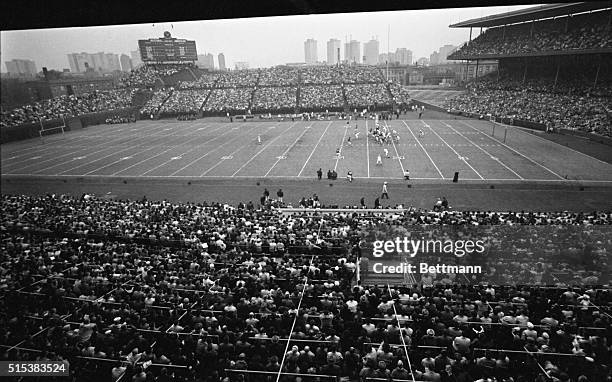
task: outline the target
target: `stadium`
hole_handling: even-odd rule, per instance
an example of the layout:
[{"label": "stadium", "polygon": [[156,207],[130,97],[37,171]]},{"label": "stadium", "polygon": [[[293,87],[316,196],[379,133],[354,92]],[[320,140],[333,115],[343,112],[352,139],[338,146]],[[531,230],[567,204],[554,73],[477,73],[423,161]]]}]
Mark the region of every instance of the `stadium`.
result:
[{"label": "stadium", "polygon": [[[45,78],[50,97],[3,108],[0,122],[2,206],[0,269],[0,374],[6,381],[204,381],[208,382],[331,381],[537,381],[592,382],[612,380],[612,300],[610,295],[612,236],[612,4],[595,2],[542,5],[454,23],[449,28],[469,28],[469,41],[448,55],[462,73],[454,87],[411,87],[389,80],[389,67],[350,63],[331,65],[291,65],[227,71],[203,69],[198,64],[195,42],[171,36],[138,41],[143,64],[113,83],[104,79],[70,82]],[[493,61],[497,70],[481,75],[483,66]],[[51,94],[61,87],[73,94]],[[423,243],[436,243],[431,252]]]}]

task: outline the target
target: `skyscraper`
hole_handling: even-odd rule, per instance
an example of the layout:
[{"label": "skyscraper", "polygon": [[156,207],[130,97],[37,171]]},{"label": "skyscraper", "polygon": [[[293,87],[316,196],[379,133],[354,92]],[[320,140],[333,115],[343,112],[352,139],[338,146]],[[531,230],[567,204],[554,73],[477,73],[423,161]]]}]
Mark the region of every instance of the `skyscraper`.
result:
[{"label": "skyscraper", "polygon": [[128,72],[132,70],[133,69],[132,62],[131,58],[127,55],[126,54],[122,54],[120,57],[121,70],[124,72]]},{"label": "skyscraper", "polygon": [[197,62],[198,66],[205,69],[214,70],[214,56],[210,53],[206,54],[197,56]]},{"label": "skyscraper", "polygon": [[218,64],[219,70],[223,71],[226,70],[225,57],[223,53],[219,53],[218,58]]},{"label": "skyscraper", "polygon": [[307,39],[304,43],[305,60],[306,64],[314,64],[318,61],[317,50],[317,41],[313,39]]},{"label": "skyscraper", "polygon": [[133,68],[135,68],[141,65],[142,63],[140,52],[139,50],[134,50],[136,51],[131,51],[130,54],[131,59]]},{"label": "skyscraper", "polygon": [[337,39],[330,39],[327,43],[327,64],[330,65],[337,65],[340,60],[340,51],[341,41]]},{"label": "skyscraper", "polygon": [[364,64],[371,65],[375,65],[378,63],[379,49],[379,41],[372,39],[364,44],[364,57],[365,59]]},{"label": "skyscraper", "polygon": [[79,53],[73,53],[67,55],[71,71],[76,73],[85,72],[90,68],[97,71],[104,72],[110,72],[121,69],[119,58],[118,54],[100,52],[92,54],[83,52]]},{"label": "skyscraper", "polygon": [[351,40],[350,42],[345,43],[345,61],[350,64],[355,63],[361,63],[361,51],[360,42],[355,40]]},{"label": "skyscraper", "polygon": [[442,64],[447,62],[447,56],[451,54],[456,48],[455,46],[449,44],[445,44],[447,45],[442,46],[439,51],[439,58],[438,63]]},{"label": "skyscraper", "polygon": [[37,72],[35,62],[31,60],[17,59],[13,59],[13,60],[5,62],[6,67],[7,71],[10,75],[21,76],[35,76]]},{"label": "skyscraper", "polygon": [[400,65],[412,65],[412,51],[407,49],[408,48],[398,48],[395,53],[397,61],[398,61]]}]

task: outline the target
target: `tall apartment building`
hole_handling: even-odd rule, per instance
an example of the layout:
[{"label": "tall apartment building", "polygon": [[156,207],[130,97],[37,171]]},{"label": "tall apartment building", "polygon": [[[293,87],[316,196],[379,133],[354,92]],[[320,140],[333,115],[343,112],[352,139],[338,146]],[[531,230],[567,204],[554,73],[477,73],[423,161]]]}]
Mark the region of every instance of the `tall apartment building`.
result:
[{"label": "tall apartment building", "polygon": [[133,68],[131,57],[125,54],[122,54],[120,57],[121,70],[124,72],[128,72],[132,70]]},{"label": "tall apartment building", "polygon": [[317,52],[317,41],[313,39],[307,39],[304,43],[305,60],[306,64],[313,64],[317,63],[318,59]]},{"label": "tall apartment building", "polygon": [[375,65],[378,63],[379,53],[379,41],[372,39],[364,44],[364,64],[371,65]]},{"label": "tall apartment building", "polygon": [[31,60],[19,59],[12,59],[14,60],[4,62],[7,70],[10,76],[28,77],[32,77],[36,75],[37,71],[35,62]]},{"label": "tall apartment building", "polygon": [[345,43],[345,62],[350,64],[355,63],[361,63],[361,46],[360,42],[355,40],[351,40],[350,42]]},{"label": "tall apartment building", "polygon": [[337,39],[330,39],[327,43],[327,64],[330,65],[335,65],[339,63],[340,61],[340,53],[341,41]]},{"label": "tall apartment building", "polygon": [[102,72],[111,72],[117,70],[117,71],[121,70],[119,58],[118,54],[100,52],[92,54],[83,52],[79,53],[73,53],[67,55],[71,71],[77,73],[87,72],[89,69]]},{"label": "tall apartment building", "polygon": [[214,56],[210,53],[202,55],[197,55],[197,65],[202,68],[212,70],[214,70]]},{"label": "tall apartment building", "polygon": [[219,70],[223,71],[227,70],[226,69],[225,57],[223,53],[219,53],[218,56],[218,64]]}]

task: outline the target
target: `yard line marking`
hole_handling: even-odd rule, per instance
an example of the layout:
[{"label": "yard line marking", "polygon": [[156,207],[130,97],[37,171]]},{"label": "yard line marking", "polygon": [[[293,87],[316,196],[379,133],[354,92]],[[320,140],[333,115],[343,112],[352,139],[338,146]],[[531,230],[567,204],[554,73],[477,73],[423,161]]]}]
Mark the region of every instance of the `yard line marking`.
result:
[{"label": "yard line marking", "polygon": [[550,169],[529,157],[521,153],[513,148],[502,142],[493,137],[490,136],[475,128],[469,124],[461,120],[457,120],[460,122],[464,124],[474,130],[497,142],[507,148],[518,154],[528,160],[546,170],[556,176],[560,179],[565,179],[561,176],[555,172],[551,170]]},{"label": "yard line marking", "polygon": [[[21,171],[29,167],[35,166],[44,163],[66,157],[72,155],[76,154],[83,151],[91,150],[92,146],[84,146],[77,150],[61,155],[55,155],[48,159],[34,163],[30,164],[26,164],[22,162],[18,162],[12,163],[7,166],[3,169],[7,171],[7,167],[14,166],[15,171]],[[105,150],[112,147],[112,143],[120,142],[124,140],[130,140],[138,138],[138,134],[128,134],[128,135],[113,139],[108,142],[108,147],[87,154],[94,154]],[[57,152],[63,149],[64,146],[55,146],[47,148],[53,155],[53,151]],[[45,167],[46,168],[35,170],[38,171],[43,171],[49,168],[56,167],[56,165]],[[41,153],[48,150],[43,150],[38,153]],[[62,162],[67,164],[69,162]]]},{"label": "yard line marking", "polygon": [[[72,132],[73,133],[81,133],[81,134],[63,139],[60,143],[65,143],[58,146],[50,143],[44,146],[39,145],[26,147],[17,148],[9,153],[12,155],[18,153],[24,152],[27,150],[40,150],[40,153],[50,150],[60,148],[66,146],[63,144],[79,141],[85,138],[89,137],[89,135],[83,135],[88,133],[81,130]],[[36,138],[31,138],[32,142],[28,142],[27,140],[21,142],[23,145],[34,144],[34,139]],[[101,135],[101,137],[113,136],[112,132],[105,135]],[[15,158],[25,155],[29,155],[27,154],[20,154]],[[53,135],[49,136],[53,138]]]},{"label": "yard line marking", "polygon": [[[405,169],[403,165],[398,151],[394,141],[393,137],[391,137],[392,144],[396,153],[396,157],[397,157],[399,163],[402,170],[402,175],[403,177],[405,173]],[[389,128],[389,127],[385,119],[385,122],[384,122],[388,132]]]},{"label": "yard line marking", "polygon": [[414,134],[407,123],[403,120],[402,122],[403,122],[405,126],[414,138],[415,140],[422,149],[429,159],[438,172],[441,178],[441,179],[445,179],[443,175],[440,170],[431,157],[427,151],[423,146],[421,143]]},{"label": "yard line marking", "polygon": [[551,143],[572,151],[605,164],[610,165],[610,163],[604,161],[574,149],[563,145],[557,142],[551,141],[541,137],[539,135],[536,131],[532,134],[529,129],[511,125],[501,124],[503,126],[512,128],[520,133],[527,134],[545,142]]},{"label": "yard line marking", "polygon": [[299,177],[301,175],[307,164],[316,150],[323,137],[327,131],[330,126],[331,126],[332,122],[329,122],[328,126],[327,126],[317,142],[312,151],[305,162],[304,163],[300,171],[297,176]]},{"label": "yard line marking", "polygon": [[467,158],[463,157],[448,144],[440,135],[431,128],[432,127],[422,120],[420,121],[441,140],[448,147],[456,154],[458,158],[468,165],[480,178],[484,180],[484,178],[471,166],[467,160]]},{"label": "yard line marking", "polygon": [[209,168],[203,173],[199,176],[202,177],[206,175],[206,174],[218,166],[226,160],[228,160],[233,159],[233,155],[245,147],[252,144],[252,143],[249,139],[249,141],[235,150],[229,154],[222,157],[221,156],[221,160],[216,163],[216,164]]},{"label": "yard line marking", "polygon": [[283,134],[291,129],[298,122],[294,122],[294,123],[290,125],[288,129],[284,130],[283,133],[280,134],[273,139],[260,150],[245,163],[237,170],[232,174],[232,178],[233,177],[247,165],[270,145]]},{"label": "yard line marking", "polygon": [[366,154],[367,172],[367,176],[369,179],[370,175],[369,154],[369,133],[367,124],[368,120],[367,116],[366,115],[365,121],[365,125],[366,145]]},{"label": "yard line marking", "polygon": [[[101,160],[126,151],[134,149],[136,147],[140,147],[137,145],[135,146],[128,147],[118,151],[115,151],[107,155],[103,156],[99,158],[95,158],[92,160],[80,165],[68,169],[56,174],[57,175],[63,174],[69,171],[92,164]],[[158,146],[154,145],[151,147],[146,148],[148,149],[141,151],[143,152],[148,150],[158,148],[156,147]],[[161,140],[162,141],[166,138],[162,137]],[[83,175],[87,175],[85,174],[80,174]],[[67,163],[71,161],[66,162]]]},{"label": "yard line marking", "polygon": [[345,128],[345,132],[344,132],[343,136],[339,150],[340,150],[338,154],[337,153],[336,162],[334,167],[334,171],[336,171],[341,155],[343,148],[344,140],[349,126],[348,124]]},{"label": "yard line marking", "polygon": [[[171,173],[170,175],[173,175],[179,172],[188,167],[194,163],[209,155],[210,153],[214,152],[226,144],[232,141],[238,137],[235,137],[217,147],[216,149],[212,150],[190,162],[186,165],[179,169]],[[180,157],[196,149],[201,148],[200,146],[206,144],[227,134],[234,131],[233,129],[227,129],[227,131],[218,136],[213,137],[207,140],[200,145],[196,146],[185,152],[180,155]],[[172,161],[173,160],[168,160],[163,163],[150,169],[139,175],[139,176],[143,176],[163,166]]]},{"label": "yard line marking", "polygon": [[510,171],[520,179],[524,179],[524,178],[505,164],[500,160],[481,147],[477,144],[472,141],[468,138],[464,136],[461,132],[455,129],[450,125],[444,122],[441,123],[443,124],[451,129],[461,136],[473,145],[480,149],[482,151],[489,156],[493,160],[497,162],[503,166]]},{"label": "yard line marking", "polygon": [[[180,144],[174,145],[167,149],[154,156],[148,157],[136,163],[112,174],[113,176],[132,168],[149,160],[157,157],[167,152],[183,145],[185,145],[197,139],[203,137],[199,135],[195,135],[194,137]],[[171,160],[175,160],[179,159],[189,151],[180,154],[176,157],[172,157]],[[221,129],[222,125],[211,131],[211,132]],[[196,130],[198,131],[204,128],[200,128]],[[191,150],[196,149],[192,148]]]},{"label": "yard line marking", "polygon": [[[35,166],[43,163],[73,155],[79,153],[83,151],[91,150],[92,147],[84,147],[84,148],[61,155],[36,163],[27,165],[20,168],[16,171],[21,171],[29,167]],[[75,160],[73,156],[73,159],[54,164],[53,165],[38,169],[33,172],[35,174],[39,173],[48,169],[63,165],[64,164],[72,162]],[[111,144],[109,146],[102,149],[87,153],[87,157],[107,150],[116,148]],[[137,136],[128,135],[132,138],[127,138],[126,142],[132,140],[139,138]],[[122,137],[113,140],[109,143],[112,143],[116,141],[121,141],[126,139],[126,137]],[[129,146],[127,149],[133,148],[135,146]],[[58,149],[62,149],[59,146]],[[126,151],[122,150],[118,152]],[[79,166],[74,168],[81,167]]]},{"label": "yard line marking", "polygon": [[266,173],[263,177],[267,177],[274,167],[278,164],[281,159],[285,159],[288,153],[295,145],[305,134],[308,130],[309,129],[304,129],[304,130],[288,148],[279,157],[278,156],[276,161]]}]

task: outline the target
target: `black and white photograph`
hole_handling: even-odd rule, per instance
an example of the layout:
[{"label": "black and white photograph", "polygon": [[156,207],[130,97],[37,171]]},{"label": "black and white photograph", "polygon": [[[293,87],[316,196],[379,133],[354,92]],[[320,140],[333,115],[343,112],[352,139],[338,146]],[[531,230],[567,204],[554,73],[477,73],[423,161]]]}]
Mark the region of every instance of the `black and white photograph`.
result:
[{"label": "black and white photograph", "polygon": [[0,381],[19,382],[612,382],[612,2],[517,3],[361,2],[336,4],[307,0],[260,2],[153,3],[4,3],[0,28],[1,119],[0,124]]}]

